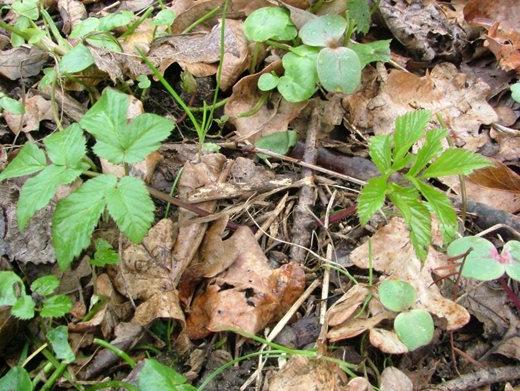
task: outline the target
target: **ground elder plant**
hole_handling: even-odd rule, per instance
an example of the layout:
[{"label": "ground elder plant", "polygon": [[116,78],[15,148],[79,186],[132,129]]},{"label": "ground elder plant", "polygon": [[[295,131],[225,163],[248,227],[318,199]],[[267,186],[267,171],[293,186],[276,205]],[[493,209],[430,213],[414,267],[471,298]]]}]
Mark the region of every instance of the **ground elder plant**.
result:
[{"label": "ground elder plant", "polygon": [[[358,215],[362,224],[366,224],[373,215],[383,207],[386,197],[393,203],[404,219],[409,229],[411,242],[418,257],[422,260],[426,258],[431,239],[431,213],[437,217],[444,242],[449,244],[454,238],[458,228],[456,212],[447,195],[427,182],[438,177],[457,175],[467,175],[478,169],[492,165],[489,159],[467,150],[452,147],[444,149],[442,142],[449,135],[446,129],[426,129],[432,114],[426,110],[418,110],[398,117],[395,123],[395,129],[392,135],[376,135],[369,140],[369,155],[381,174],[369,180],[360,193],[358,200]],[[419,140],[423,140],[422,146],[414,153],[410,150]],[[394,180],[396,174],[400,175],[399,180]]]},{"label": "ground elder plant", "polygon": [[285,99],[291,102],[300,102],[309,99],[317,90],[319,86],[330,92],[337,92],[349,94],[355,91],[360,84],[362,70],[368,63],[376,61],[390,61],[389,39],[366,44],[352,43],[349,37],[354,30],[362,31],[359,26],[364,27],[366,23],[356,22],[355,18],[331,15],[314,16],[298,30],[291,20],[288,11],[280,7],[265,7],[252,12],[244,22],[244,31],[248,40],[288,50],[281,60],[285,72],[280,76],[275,73],[268,73],[261,75],[258,81],[258,88],[263,91],[278,90]]},{"label": "ground elder plant", "polygon": [[47,136],[43,141],[45,151],[34,143],[26,143],[13,160],[0,175],[0,180],[36,174],[27,180],[21,189],[16,212],[19,229],[23,231],[34,214],[49,203],[60,186],[70,184],[86,173],[94,177],[85,182],[68,196],[58,201],[52,219],[52,242],[60,269],[67,269],[75,257],[90,244],[91,234],[106,209],[121,231],[133,242],[138,243],[144,238],[154,218],[154,205],[142,179],[129,176],[118,178],[113,175],[89,172],[90,164],[86,156],[87,148],[84,130],[96,140],[93,151],[97,156],[115,164],[126,166],[144,160],[148,154],[158,149],[162,141],[168,137],[175,125],[169,120],[154,114],[140,114],[129,122],[127,118],[129,96],[107,87],[100,98],[82,118],[79,124],[74,124],[63,130]]}]

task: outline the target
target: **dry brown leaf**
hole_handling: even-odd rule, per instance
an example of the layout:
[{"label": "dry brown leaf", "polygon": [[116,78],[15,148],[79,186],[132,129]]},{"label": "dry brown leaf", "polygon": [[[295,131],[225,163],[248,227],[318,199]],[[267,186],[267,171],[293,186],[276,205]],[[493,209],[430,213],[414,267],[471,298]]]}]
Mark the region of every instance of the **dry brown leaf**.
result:
[{"label": "dry brown leaf", "polygon": [[338,325],[346,321],[364,301],[370,292],[368,288],[361,284],[356,284],[348,291],[329,309],[327,317],[327,322],[330,327]]},{"label": "dry brown leaf", "polygon": [[124,38],[119,41],[125,53],[131,55],[137,55],[139,54],[138,50],[148,53],[151,44],[157,31],[155,30],[159,27],[153,25],[152,20],[148,19],[141,23],[133,33],[124,37]]},{"label": "dry brown leaf", "polygon": [[488,125],[497,121],[496,113],[486,100],[489,92],[489,86],[481,81],[470,78],[466,75],[458,72],[456,67],[450,63],[443,63],[435,66],[429,75],[420,77],[413,74],[398,70],[391,71],[386,82],[382,82],[378,85],[376,81],[377,75],[374,70],[369,67],[364,71],[363,86],[358,93],[345,97],[343,101],[350,122],[361,129],[373,129],[376,134],[389,134],[393,131],[395,119],[400,115],[419,108],[425,108],[441,115],[453,133],[457,145],[464,145],[466,149],[476,150],[487,142],[489,136],[478,133],[482,124]]},{"label": "dry brown leaf", "polygon": [[187,322],[188,335],[193,339],[202,338],[213,332],[234,328],[238,328],[249,333],[255,333],[282,315],[302,293],[304,288],[304,273],[300,266],[294,263],[289,263],[273,271],[268,265],[268,261],[251,230],[244,226],[238,228],[230,238],[223,241],[221,237],[225,228],[227,219],[220,219],[208,230],[201,248],[201,260],[196,267],[201,276],[214,277],[204,292],[195,298]]},{"label": "dry brown leaf", "polygon": [[502,342],[498,348],[493,352],[499,354],[500,354],[509,358],[520,361],[520,336],[514,336]]},{"label": "dry brown leaf", "polygon": [[512,70],[516,70],[517,73],[520,73],[520,31],[504,32],[498,29],[498,24],[496,24],[487,33],[485,44],[498,60],[501,68],[507,71]]},{"label": "dry brown leaf", "polygon": [[123,81],[125,78],[123,67],[120,61],[121,59],[120,54],[103,48],[91,46],[89,44],[89,49],[91,53],[95,63],[96,67],[101,71],[107,74],[114,83],[116,83],[119,81]]},{"label": "dry brown leaf", "polygon": [[[148,55],[150,60],[154,62],[162,73],[172,64],[176,62],[182,65],[189,64],[210,64],[217,63],[220,58],[221,24],[217,24],[209,33],[182,35],[177,35],[156,40],[153,44]],[[242,22],[234,20],[227,19],[225,25],[225,32],[224,45],[225,49],[222,68],[221,90],[225,90],[232,86],[247,67],[249,63],[249,46],[242,29]]]},{"label": "dry brown leaf", "polygon": [[301,112],[308,102],[294,103],[288,102],[276,93],[271,95],[272,99],[269,104],[265,104],[257,111],[253,114],[248,116],[240,116],[254,108],[258,103],[261,98],[262,94],[257,87],[257,81],[262,74],[274,71],[281,74],[283,68],[280,60],[269,65],[261,71],[255,74],[243,77],[234,85],[232,94],[226,103],[224,112],[229,118],[229,122],[235,127],[239,140],[243,140],[247,139],[253,142],[264,136],[276,132],[287,131],[288,125]]},{"label": "dry brown leaf", "polygon": [[347,383],[346,391],[371,391],[373,390],[372,386],[369,381],[365,378],[361,377],[356,377],[349,381],[348,385]]},{"label": "dry brown leaf", "polygon": [[146,301],[138,306],[136,309],[132,322],[144,326],[148,325],[154,320],[158,318],[173,319],[179,321],[184,329],[185,323],[184,314],[180,306],[177,291],[170,291],[157,293]]},{"label": "dry brown leaf", "polygon": [[86,8],[84,4],[78,0],[58,0],[57,6],[63,21],[62,32],[68,35],[71,31],[74,26],[87,17],[87,12]]},{"label": "dry brown leaf", "polygon": [[401,342],[397,335],[394,331],[378,328],[371,328],[369,334],[369,339],[371,344],[383,352],[391,354],[403,354],[409,352],[408,348]]},{"label": "dry brown leaf", "polygon": [[298,356],[294,356],[289,359],[286,365],[273,376],[269,381],[268,391],[300,391],[304,390],[323,391],[333,391],[350,390],[347,385],[347,378],[345,373],[335,364],[327,361]]},{"label": "dry brown leaf", "polygon": [[467,21],[485,27],[490,27],[497,22],[499,23],[501,28],[506,31],[511,31],[520,30],[520,9],[516,0],[469,0],[464,7],[464,16]]},{"label": "dry brown leaf", "polygon": [[[409,235],[406,225],[401,218],[392,218],[387,225],[381,228],[372,236],[371,241],[372,265],[374,270],[381,272],[391,277],[395,277],[408,282],[414,287],[417,293],[416,307],[425,309],[440,318],[447,320],[446,330],[455,330],[465,325],[469,320],[469,314],[465,308],[442,296],[432,277],[431,273],[440,266],[448,264],[447,256],[430,247],[427,259],[423,265],[416,255],[410,242]],[[369,256],[368,241],[351,252],[350,259],[355,265],[365,269],[369,269]],[[443,245],[438,229],[434,226],[433,235],[433,244]]]},{"label": "dry brown leaf", "polygon": [[25,113],[21,115],[5,112],[4,117],[7,124],[12,131],[17,135],[20,131],[29,132],[39,129],[40,123],[43,120],[52,120],[53,118],[51,107],[51,102],[38,95],[25,99]]},{"label": "dry brown leaf", "polygon": [[472,182],[481,186],[493,189],[497,189],[515,193],[520,193],[520,176],[506,165],[495,160],[494,166],[480,169],[471,174],[468,179]]},{"label": "dry brown leaf", "polygon": [[343,323],[331,329],[327,334],[327,338],[332,342],[352,338],[363,333],[364,332],[372,329],[381,322],[386,319],[390,319],[388,313],[382,313],[371,317],[366,318],[360,317],[349,319]]},{"label": "dry brown leaf", "polygon": [[0,52],[0,75],[4,76],[12,80],[16,80],[22,77],[26,78],[37,75],[39,74],[43,66],[48,58],[48,54],[39,49],[32,47],[30,49],[26,47],[20,47]]},{"label": "dry brown leaf", "polygon": [[380,387],[380,391],[413,391],[413,384],[409,377],[402,372],[402,371],[395,367],[390,366],[385,368],[381,374]]}]

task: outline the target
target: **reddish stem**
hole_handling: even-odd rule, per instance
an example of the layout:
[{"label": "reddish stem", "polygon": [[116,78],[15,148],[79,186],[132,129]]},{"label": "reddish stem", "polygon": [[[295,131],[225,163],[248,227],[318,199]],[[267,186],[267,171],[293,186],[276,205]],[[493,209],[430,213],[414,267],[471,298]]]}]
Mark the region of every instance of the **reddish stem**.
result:
[{"label": "reddish stem", "polygon": [[520,311],[520,299],[509,286],[507,283],[507,280],[505,276],[504,276],[499,279],[499,282],[501,286],[501,287],[506,294],[509,300],[514,304],[516,308]]}]

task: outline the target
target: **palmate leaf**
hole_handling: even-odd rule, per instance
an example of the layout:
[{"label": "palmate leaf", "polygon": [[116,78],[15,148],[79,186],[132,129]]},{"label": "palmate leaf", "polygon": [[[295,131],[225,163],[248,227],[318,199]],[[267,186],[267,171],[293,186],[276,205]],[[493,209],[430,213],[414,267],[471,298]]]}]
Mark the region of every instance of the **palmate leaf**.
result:
[{"label": "palmate leaf", "polygon": [[407,113],[401,116],[396,119],[394,137],[394,151],[393,155],[394,161],[393,168],[397,170],[403,168],[406,162],[406,156],[409,150],[422,136],[425,128],[431,117],[431,113],[427,110],[419,110]]},{"label": "palmate leaf", "polygon": [[425,178],[433,178],[454,175],[465,175],[469,174],[475,170],[493,165],[490,160],[479,154],[464,149],[450,148],[444,151],[441,155],[426,168],[422,175]]},{"label": "palmate leaf", "polygon": [[360,220],[361,224],[366,224],[371,217],[380,209],[383,207],[385,199],[385,194],[387,187],[387,178],[383,176],[371,178],[363,188],[358,198],[357,214]]},{"label": "palmate leaf", "polygon": [[425,144],[421,147],[417,153],[414,163],[410,169],[407,174],[408,176],[415,177],[429,162],[433,158],[442,151],[443,147],[441,141],[443,139],[447,136],[448,132],[444,129],[434,129],[426,132],[426,139]]},{"label": "palmate leaf", "polygon": [[137,243],[141,241],[149,230],[154,217],[154,205],[143,181],[137,178],[127,176],[120,179],[119,183],[107,193],[107,206],[110,214],[117,224],[119,229],[132,241]]},{"label": "palmate leaf", "polygon": [[46,166],[46,160],[45,153],[34,144],[29,142],[22,147],[15,158],[11,162],[0,174],[0,181],[7,179],[28,175],[43,170]]}]

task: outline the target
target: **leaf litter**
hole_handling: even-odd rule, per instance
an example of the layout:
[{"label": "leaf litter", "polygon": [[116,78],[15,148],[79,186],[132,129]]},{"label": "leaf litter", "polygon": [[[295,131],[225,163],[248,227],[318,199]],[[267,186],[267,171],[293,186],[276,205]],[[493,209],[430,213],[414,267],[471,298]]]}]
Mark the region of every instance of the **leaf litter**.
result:
[{"label": "leaf litter", "polygon": [[[442,210],[455,200],[459,236],[484,235],[497,249],[520,235],[506,223],[517,220],[520,209],[519,149],[520,107],[512,87],[520,68],[520,6],[513,0],[345,1],[186,0],[156,4],[150,1],[12,0],[6,3],[0,24],[0,178],[10,178],[0,184],[0,271],[13,272],[22,279],[14,284],[0,277],[0,388],[19,374],[43,389],[83,388],[83,382],[119,381],[118,386],[151,389],[160,383],[161,389],[370,390],[454,389],[462,381],[467,389],[483,385],[514,387],[518,385],[520,285],[513,278],[482,282],[460,277],[465,255],[447,257]],[[419,173],[438,193],[414,193],[426,206],[421,213],[434,214],[427,255],[415,254],[414,224],[424,225],[413,207],[405,214],[412,192],[390,195],[362,225],[356,211],[361,184],[388,168],[395,171],[385,191],[398,192],[414,179],[403,168],[413,166],[437,128],[447,128],[427,158],[433,161],[448,147],[489,157],[489,165],[466,176],[427,174],[435,162]],[[81,214],[80,200],[106,197],[89,238],[79,238],[64,271],[63,250],[76,234],[59,227],[68,201]],[[35,181],[31,175],[50,166],[76,170],[74,180],[59,179],[54,193],[33,198],[37,208],[28,224],[20,200]],[[429,343],[412,349],[398,327],[398,318],[411,320],[416,310],[431,317],[435,327]],[[401,313],[389,310],[379,288],[395,279],[411,285],[416,297]],[[422,109],[433,113],[420,135],[397,134],[404,114]],[[60,277],[55,307],[45,309],[45,297],[33,291],[32,281],[49,274]],[[249,41],[248,15],[266,6],[274,17],[263,20],[254,32],[271,34],[268,42]],[[342,69],[343,53],[366,60],[359,85]],[[46,311],[59,311],[60,300],[71,304],[70,313],[42,324]],[[320,31],[320,20],[348,20],[340,32]],[[113,184],[113,189],[86,193],[95,176]],[[176,127],[166,135],[164,122],[146,123],[155,113]],[[66,371],[43,376],[45,366],[56,365],[58,359]],[[268,30],[278,20],[284,21],[277,32],[292,37],[284,41]],[[407,144],[407,161],[399,162],[400,144]],[[15,317],[30,310],[36,318],[22,322]],[[291,102],[284,99],[310,93],[312,98]],[[79,133],[85,138],[78,144],[65,136]],[[377,44],[392,38],[388,51]],[[26,143],[33,145],[30,154],[19,148]],[[32,335],[25,352],[22,336]],[[326,57],[341,68],[325,67]],[[387,135],[394,145],[379,143]],[[325,48],[300,47],[301,42]],[[309,57],[318,61],[310,69]]]}]

